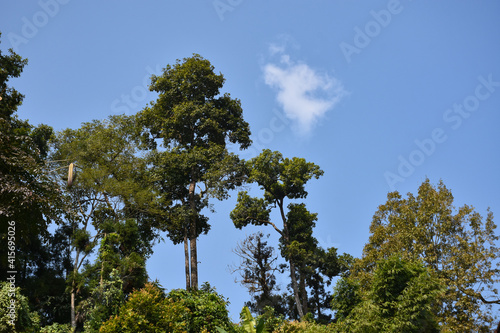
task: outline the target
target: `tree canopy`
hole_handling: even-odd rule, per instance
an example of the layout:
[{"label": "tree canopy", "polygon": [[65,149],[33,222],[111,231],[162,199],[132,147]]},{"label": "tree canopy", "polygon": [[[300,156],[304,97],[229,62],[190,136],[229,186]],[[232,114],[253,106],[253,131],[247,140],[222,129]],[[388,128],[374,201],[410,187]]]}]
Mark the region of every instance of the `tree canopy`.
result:
[{"label": "tree canopy", "polygon": [[[318,178],[324,173],[318,166],[301,158],[284,158],[281,153],[271,151],[266,149],[258,156],[248,161],[246,165],[248,177],[247,183],[257,183],[264,192],[263,197],[251,197],[246,190],[239,192],[236,206],[230,214],[231,219],[237,228],[241,228],[250,224],[257,225],[270,225],[280,234],[280,246],[282,255],[287,261],[289,265],[292,289],[299,319],[303,317],[308,311],[308,299],[306,287],[306,280],[314,275],[314,270],[313,257],[317,259],[321,251],[317,249],[317,240],[311,235],[315,224],[316,215],[308,211],[303,203],[296,203],[292,202],[285,207],[285,200],[305,199],[308,193],[305,189],[306,183],[313,178]],[[277,206],[279,215],[281,219],[281,227],[271,220],[271,212]],[[331,265],[337,265],[336,250],[331,258]],[[339,274],[339,269],[333,275]]]},{"label": "tree canopy", "polygon": [[169,236],[174,243],[184,242],[185,254],[186,288],[198,289],[198,278],[197,239],[200,234],[207,233],[210,227],[208,220],[202,213],[203,209],[208,207],[210,198],[225,199],[228,191],[242,184],[241,164],[237,155],[228,151],[227,144],[233,144],[244,150],[251,144],[249,125],[244,120],[240,100],[231,98],[228,93],[221,95],[220,90],[223,86],[225,80],[222,74],[216,74],[210,62],[195,53],[193,56],[166,67],[161,75],[152,77],[150,90],[160,93],[159,97],[139,114],[139,123],[145,127],[144,138],[154,150],[157,146],[157,139],[161,140],[164,150],[154,152],[153,165],[157,185],[163,196],[173,202],[170,212]]},{"label": "tree canopy", "polygon": [[465,332],[487,327],[493,320],[490,304],[500,304],[497,287],[499,281],[498,266],[500,253],[497,245],[498,237],[495,233],[496,226],[493,220],[493,214],[488,211],[484,219],[472,206],[464,205],[458,209],[453,206],[453,195],[441,180],[435,187],[427,180],[419,187],[417,196],[409,193],[406,199],[397,192],[389,193],[387,202],[379,207],[373,218],[370,228],[371,236],[363,251],[363,256],[354,264],[353,276],[361,281],[361,287],[366,287],[373,277],[373,273],[379,260],[388,258],[395,253],[400,253],[403,259],[414,261],[421,260],[435,277],[442,281],[446,287],[446,293],[439,303],[438,320],[443,332]]},{"label": "tree canopy", "polygon": [[353,277],[345,277],[338,283],[332,307],[338,312],[337,317],[340,331],[355,332],[440,332],[436,314],[437,304],[445,289],[443,284],[422,263],[403,260],[396,254],[378,262],[368,289],[356,295],[359,291]]},{"label": "tree canopy", "polygon": [[[47,125],[34,126],[16,115],[24,96],[10,85],[12,79],[20,76],[27,61],[10,50],[7,54],[0,52],[0,242],[1,248],[0,277],[7,281],[0,284],[0,331],[53,333],[86,332],[286,332],[488,332],[496,319],[494,306],[500,305],[497,287],[500,279],[498,238],[492,212],[482,215],[471,205],[455,207],[453,195],[441,180],[436,186],[425,180],[414,194],[389,193],[386,202],[378,207],[371,222],[369,239],[360,258],[338,253],[336,247],[321,248],[314,234],[316,225],[325,219],[308,210],[306,184],[324,174],[319,166],[300,157],[286,158],[279,152],[267,149],[246,162],[236,152],[251,146],[249,123],[244,120],[241,101],[222,91],[225,80],[209,61],[197,54],[165,67],[162,75],[152,75],[150,89],[158,93],[158,98],[135,115],[115,115],[83,123],[77,129],[66,129],[56,133]],[[198,289],[198,239],[211,229],[208,211],[213,211],[213,199],[226,200],[241,186],[247,187],[238,193],[236,204],[229,216],[235,227],[270,226],[279,234],[279,240],[273,245],[261,232],[248,237],[234,250],[242,259],[239,273],[252,298],[242,310],[240,324],[231,323],[227,307],[230,302],[207,283]],[[174,244],[184,244],[186,288],[165,291],[147,275],[146,263],[164,232]],[[282,293],[276,278],[288,269],[291,282]],[[261,190],[260,195],[250,188],[253,183]],[[336,287],[331,287],[333,278],[340,275]],[[184,273],[169,266],[169,272]],[[278,265],[278,253],[284,260]]]}]

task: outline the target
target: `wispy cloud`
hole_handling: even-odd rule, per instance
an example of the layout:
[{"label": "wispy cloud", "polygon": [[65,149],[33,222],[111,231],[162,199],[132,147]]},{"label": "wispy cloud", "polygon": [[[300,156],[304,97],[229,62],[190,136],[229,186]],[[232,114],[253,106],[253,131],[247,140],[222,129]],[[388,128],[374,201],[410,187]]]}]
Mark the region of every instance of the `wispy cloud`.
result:
[{"label": "wispy cloud", "polygon": [[306,64],[292,61],[289,55],[285,53],[285,46],[270,45],[269,52],[273,55],[279,55],[280,59],[278,64],[274,63],[266,63],[263,68],[265,83],[270,86],[277,89],[277,101],[282,107],[287,117],[291,119],[295,122],[300,133],[305,134],[309,133],[320,118],[328,111],[334,108],[346,93],[340,81],[330,76],[326,73],[318,72]]}]

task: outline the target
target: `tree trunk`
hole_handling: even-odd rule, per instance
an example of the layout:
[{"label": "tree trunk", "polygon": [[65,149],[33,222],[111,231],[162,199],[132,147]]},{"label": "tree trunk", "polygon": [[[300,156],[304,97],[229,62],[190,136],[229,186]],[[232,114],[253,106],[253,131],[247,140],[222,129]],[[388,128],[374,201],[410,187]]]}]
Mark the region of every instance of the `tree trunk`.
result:
[{"label": "tree trunk", "polygon": [[[302,305],[300,300],[299,291],[298,285],[296,277],[296,271],[294,262],[292,258],[289,258],[290,272],[292,287],[294,294],[295,301],[300,320],[304,315]],[[283,205],[283,200],[277,202],[279,208],[283,223],[283,234],[287,247],[289,244],[289,236],[287,220],[284,212]]]},{"label": "tree trunk", "polygon": [[80,252],[78,249],[76,252],[74,265],[72,281],[71,296],[71,321],[72,331],[74,332],[76,329],[76,322],[75,305],[76,291],[76,287],[75,280],[78,268],[78,264]]},{"label": "tree trunk", "polygon": [[74,282],[73,284],[71,294],[71,320],[72,332],[75,332],[76,328],[75,309],[75,299]]},{"label": "tree trunk", "polygon": [[185,266],[186,286],[186,290],[190,290],[191,285],[190,282],[191,277],[190,274],[190,266],[189,268],[190,262],[189,254],[188,235],[188,231],[186,227],[184,234],[184,241],[185,261]]},{"label": "tree trunk", "polygon": [[194,221],[194,226],[192,226],[192,231],[190,240],[191,262],[191,289],[194,290],[198,290],[198,279],[197,258],[197,246],[196,229],[196,225]]},{"label": "tree trunk", "polygon": [[192,290],[197,290],[198,286],[197,251],[197,215],[195,198],[195,194],[196,182],[192,181],[189,188],[189,197],[191,210],[192,212],[190,230],[190,235],[189,239],[190,243],[191,277],[190,286]]},{"label": "tree trunk", "polygon": [[319,295],[320,294],[316,293],[316,298],[317,314],[317,318],[320,319],[321,317],[321,305]]},{"label": "tree trunk", "polygon": [[303,271],[303,269],[299,269],[299,282],[300,294],[302,302],[302,309],[305,315],[306,314],[308,313],[308,299],[305,281],[304,273],[302,273]]},{"label": "tree trunk", "polygon": [[296,271],[294,263],[292,259],[289,260],[290,267],[290,271],[292,283],[292,287],[294,294],[295,301],[297,309],[299,316],[300,320],[304,315],[304,314],[301,301],[299,295],[299,290],[297,281],[296,276]]},{"label": "tree trunk", "polygon": [[[104,265],[104,254],[101,260],[101,264],[100,279],[100,286],[102,289],[103,285],[103,281]],[[104,242],[105,244],[106,238],[106,234],[107,236],[106,232],[103,237]]]}]

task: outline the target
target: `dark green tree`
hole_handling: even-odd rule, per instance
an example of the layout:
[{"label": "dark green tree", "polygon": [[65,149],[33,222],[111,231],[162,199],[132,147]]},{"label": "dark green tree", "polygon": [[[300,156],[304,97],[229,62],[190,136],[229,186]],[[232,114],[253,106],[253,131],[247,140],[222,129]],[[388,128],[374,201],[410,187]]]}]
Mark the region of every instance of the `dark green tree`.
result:
[{"label": "dark green tree", "polygon": [[[318,166],[301,158],[283,158],[282,153],[264,150],[260,155],[247,162],[248,178],[248,183],[257,183],[264,192],[264,198],[252,197],[245,191],[239,192],[237,204],[230,216],[235,226],[241,228],[249,224],[258,225],[270,225],[281,235],[282,253],[289,263],[292,289],[298,314],[301,319],[304,315],[304,304],[300,298],[301,289],[297,280],[297,263],[297,257],[303,255],[301,247],[299,231],[303,228],[310,228],[316,216],[306,211],[303,205],[291,203],[288,207],[288,213],[285,212],[285,200],[303,199],[308,196],[304,185],[312,178],[318,178],[324,173]],[[270,219],[271,210],[275,207],[279,208],[279,214],[282,224],[281,228]],[[303,222],[306,226],[299,226]]]},{"label": "dark green tree", "polygon": [[33,239],[29,245],[23,249],[22,271],[17,282],[23,287],[23,292],[27,297],[33,310],[37,311],[39,315],[41,325],[48,325],[55,322],[60,323],[65,323],[69,322],[70,314],[70,299],[69,294],[65,292],[66,288],[66,275],[72,270],[71,254],[70,250],[71,246],[70,238],[72,231],[68,226],[63,224],[52,233],[44,237],[40,235],[37,239]]},{"label": "dark green tree", "polygon": [[451,191],[441,182],[434,187],[427,178],[419,187],[417,197],[410,193],[405,199],[397,192],[389,193],[387,202],[379,207],[373,218],[370,228],[371,236],[364,249],[362,258],[356,261],[352,271],[353,277],[359,281],[361,289],[366,289],[378,261],[388,258],[395,253],[401,253],[403,259],[411,261],[421,260],[436,278],[444,281],[446,292],[440,304],[438,318],[442,331],[463,332],[489,329],[492,323],[491,304],[500,304],[496,288],[500,278],[497,264],[500,254],[497,244],[498,237],[495,233],[496,226],[491,212],[484,218],[470,206],[465,205],[457,209],[453,206],[453,197]]},{"label": "dark green tree", "polygon": [[[52,167],[48,161],[49,145],[54,136],[52,128],[46,125],[33,126],[26,120],[20,120],[17,115],[17,110],[21,106],[24,96],[9,85],[9,81],[20,76],[27,61],[9,49],[9,54],[3,54],[0,49],[0,246],[5,250],[9,241],[16,244],[14,251],[0,251],[0,279],[5,282],[7,271],[17,271],[16,283],[28,298],[31,307],[37,311],[43,324],[62,319],[68,310],[60,302],[64,296],[64,282],[67,265],[67,252],[61,250],[66,242],[65,231],[60,229],[52,236],[48,231],[48,226],[52,223],[61,224],[62,201],[59,189],[50,172]],[[9,230],[11,235],[7,237]]]},{"label": "dark green tree", "polygon": [[20,120],[16,113],[23,100],[24,96],[16,90],[8,85],[10,79],[19,77],[27,61],[9,49],[9,55],[3,55],[0,49],[0,244],[5,250],[7,246],[7,229],[10,222],[16,224],[10,228],[15,230],[15,242],[17,249],[15,262],[8,263],[15,269],[8,269],[7,251],[0,251],[0,276],[4,281],[8,270],[19,270],[32,260],[29,256],[33,253],[26,250],[32,242],[36,242],[41,236],[43,241],[48,234],[47,227],[52,221],[59,222],[59,197],[53,182],[48,174],[45,162],[47,155],[47,148],[48,142],[53,135],[52,128],[45,125],[34,127],[27,121]]},{"label": "dark green tree", "polygon": [[353,310],[362,300],[360,287],[359,282],[355,279],[350,278],[348,275],[340,278],[335,285],[331,303],[332,308],[335,312],[335,316],[334,321],[339,322],[344,321],[350,314]]},{"label": "dark green tree", "polygon": [[282,255],[288,262],[292,261],[296,267],[296,279],[298,282],[299,294],[302,305],[302,309],[305,315],[309,312],[309,304],[308,294],[306,288],[308,278],[311,279],[316,270],[314,266],[316,255],[319,255],[317,246],[318,242],[313,236],[313,230],[317,218],[317,214],[311,213],[306,209],[305,204],[300,204],[292,203],[287,206],[289,210],[287,214],[288,232],[289,236],[287,240],[283,235],[280,239],[280,247]]},{"label": "dark green tree", "polygon": [[109,275],[109,277],[91,290],[89,297],[85,298],[79,305],[80,312],[81,312],[84,319],[84,333],[98,333],[100,328],[104,322],[108,320],[110,317],[118,315],[120,307],[125,303],[125,294],[123,291],[123,281],[120,279],[118,270],[114,269]]},{"label": "dark green tree", "polygon": [[147,283],[146,260],[147,254],[143,252],[149,247],[142,243],[135,218],[115,223],[109,221],[103,225],[101,232],[103,235],[100,240],[97,258],[94,263],[85,265],[81,273],[84,283],[82,294],[82,300],[76,309],[80,315],[80,319],[84,324],[85,332],[98,332],[101,325],[112,315],[118,314],[118,310],[125,301],[126,297],[135,290],[139,290]]},{"label": "dark green tree", "polygon": [[331,285],[333,278],[342,274],[348,269],[349,263],[352,259],[351,255],[345,254],[337,255],[337,249],[332,247],[325,250],[318,246],[308,258],[310,258],[301,274],[305,274],[306,284],[310,293],[308,297],[308,308],[310,313],[313,314],[317,322],[326,324],[332,321],[331,311],[332,293],[328,290]]},{"label": "dark green tree", "polygon": [[243,119],[241,104],[238,99],[233,99],[228,93],[221,95],[220,91],[225,80],[222,74],[216,74],[209,61],[196,54],[165,68],[161,76],[153,76],[150,90],[160,93],[158,99],[139,114],[140,122],[146,129],[146,137],[152,149],[157,148],[156,140],[161,138],[164,149],[155,151],[153,159],[154,178],[163,198],[172,202],[168,227],[168,237],[176,244],[183,242],[185,249],[186,288],[196,290],[198,286],[198,277],[197,240],[199,235],[209,231],[208,218],[202,214],[202,210],[208,206],[210,198],[225,199],[229,190],[242,183],[242,173],[240,159],[228,150],[228,144],[235,144],[241,149],[247,148],[251,143],[249,126]]},{"label": "dark green tree", "polygon": [[193,290],[189,291],[182,289],[171,290],[166,297],[175,304],[179,304],[188,309],[183,317],[183,321],[186,325],[186,329],[188,333],[209,332],[216,332],[216,327],[220,327],[232,333],[234,332],[234,327],[230,320],[227,308],[228,300],[216,292],[215,288],[211,287],[208,283],[204,283],[199,290]]},{"label": "dark green tree", "polygon": [[[52,129],[44,124],[36,128],[25,121],[18,119],[16,112],[23,100],[24,96],[8,85],[10,79],[19,77],[27,61],[10,50],[9,55],[3,55],[0,49],[0,224],[2,228],[2,242],[4,240],[7,223],[11,221],[16,221],[16,245],[21,246],[29,243],[31,239],[40,234],[46,235],[47,229],[47,224],[57,216],[57,193],[54,189],[53,184],[47,173],[44,162],[47,154],[47,142],[53,135]],[[5,266],[6,260],[1,261],[2,275],[7,270]],[[2,258],[6,259],[6,252],[2,250]]]},{"label": "dark green tree", "polygon": [[[440,332],[436,311],[436,307],[445,289],[443,284],[421,263],[404,260],[397,254],[379,262],[376,268],[368,290],[351,298],[349,294],[338,295],[334,297],[340,301],[343,295],[349,298],[340,302],[334,302],[334,309],[341,312],[337,326],[340,331],[355,332],[406,332],[410,333],[425,332]],[[337,291],[347,290],[356,286],[355,282],[348,278],[341,281]],[[348,309],[352,304],[353,300],[355,304],[352,309]],[[346,283],[351,286],[346,288]],[[349,313],[345,317],[347,309]]]},{"label": "dark green tree", "polygon": [[[313,235],[313,230],[316,224],[317,219],[317,215],[308,211],[303,203],[298,204],[293,203],[288,206],[289,210],[287,216],[289,228],[290,240],[288,245],[283,237],[280,238],[280,247],[282,255],[286,260],[292,259],[295,263],[297,268],[296,273],[299,289],[299,293],[303,310],[305,314],[310,313],[315,317],[317,321],[328,322],[331,320],[331,316],[323,313],[330,310],[331,294],[326,288],[331,284],[331,279],[347,269],[344,262],[349,256],[345,254],[338,256],[336,248],[329,248],[326,250],[318,246],[318,241]],[[290,313],[293,313],[293,309],[290,309]]]}]

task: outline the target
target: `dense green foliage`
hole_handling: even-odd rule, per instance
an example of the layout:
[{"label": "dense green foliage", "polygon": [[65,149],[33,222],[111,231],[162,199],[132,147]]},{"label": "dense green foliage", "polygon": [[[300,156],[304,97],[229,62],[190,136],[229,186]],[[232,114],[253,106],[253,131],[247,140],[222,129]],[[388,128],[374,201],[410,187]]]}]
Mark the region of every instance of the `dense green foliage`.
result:
[{"label": "dense green foliage", "polygon": [[[317,179],[324,173],[318,166],[301,158],[284,158],[281,153],[271,151],[266,149],[258,156],[247,162],[246,166],[248,177],[247,183],[256,183],[264,192],[263,197],[251,197],[246,190],[239,192],[237,204],[230,216],[235,226],[239,229],[250,224],[257,225],[270,225],[280,234],[280,248],[282,256],[288,263],[289,267],[294,304],[290,309],[290,316],[302,318],[309,312],[309,305],[321,320],[321,308],[329,307],[328,296],[323,288],[324,284],[322,275],[329,279],[339,274],[344,268],[339,263],[335,249],[324,250],[317,247],[317,240],[311,235],[317,219],[316,214],[308,212],[304,203],[291,203],[285,206],[286,200],[305,199],[308,193],[305,189],[306,183],[313,178]],[[281,219],[281,227],[270,219],[272,208],[278,208]],[[306,285],[312,286],[314,297],[314,302],[310,302]]]},{"label": "dense green foliage", "polygon": [[227,301],[212,288],[208,284],[204,284],[200,290],[189,292],[185,290],[172,290],[166,296],[160,288],[148,283],[144,288],[131,294],[128,300],[120,309],[118,314],[114,316],[101,327],[100,332],[105,333],[168,332],[187,332],[191,333],[206,332],[215,332],[218,326],[231,332],[235,331],[228,317]]},{"label": "dense green foliage", "polygon": [[474,330],[487,330],[492,321],[491,303],[500,303],[496,286],[499,282],[498,261],[500,254],[497,244],[498,237],[495,233],[496,226],[490,211],[484,219],[473,207],[465,205],[455,210],[453,204],[453,197],[450,190],[441,182],[436,186],[431,185],[428,179],[419,187],[417,197],[410,193],[406,199],[397,192],[389,193],[387,202],[379,207],[373,218],[370,228],[371,236],[364,249],[363,256],[354,265],[353,276],[361,281],[361,287],[365,289],[372,276],[377,262],[399,252],[403,258],[412,261],[422,261],[435,277],[443,281],[447,290],[438,308],[438,320],[443,332],[464,332]]},{"label": "dense green foliage", "polygon": [[50,170],[51,166],[48,162],[49,145],[54,136],[52,128],[46,125],[33,126],[27,121],[19,119],[16,113],[24,98],[22,94],[8,85],[11,79],[19,77],[27,61],[10,50],[7,56],[0,51],[0,247],[0,281],[6,281],[8,271],[20,271],[16,278],[16,286],[23,288],[23,293],[28,299],[31,307],[39,314],[41,322],[45,324],[62,319],[69,314],[68,295],[64,293],[65,287],[65,273],[69,263],[69,254],[64,250],[67,245],[67,229],[61,228],[51,235],[48,231],[48,224],[53,223],[61,224],[62,201]]},{"label": "dense green foliage", "polygon": [[21,333],[36,332],[39,328],[39,317],[37,313],[31,311],[26,296],[22,295],[19,287],[12,288],[11,284],[8,282],[0,282],[0,332],[9,333],[14,333],[18,332]]},{"label": "dense green foliage", "polygon": [[[117,269],[123,282],[124,293],[129,293],[134,288],[141,288],[146,281],[145,261],[152,252],[152,246],[163,226],[161,222],[163,202],[156,194],[148,177],[147,162],[145,157],[141,154],[143,147],[139,137],[135,117],[121,116],[111,116],[107,120],[84,123],[78,130],[68,129],[58,133],[54,146],[52,157],[64,175],[70,162],[74,163],[76,170],[76,177],[71,186],[62,186],[66,209],[65,223],[71,230],[73,265],[69,280],[70,285],[72,326],[75,327],[83,321],[84,315],[78,308],[80,301],[92,296],[92,290],[109,278],[112,270]],[[92,264],[85,261],[88,256],[97,250],[98,254],[96,262]]]},{"label": "dense green foliage", "polygon": [[[361,258],[338,254],[335,248],[322,249],[313,234],[320,217],[306,208],[306,183],[324,175],[319,166],[298,157],[284,158],[281,153],[267,150],[246,162],[233,152],[251,145],[249,125],[244,120],[240,101],[221,91],[225,80],[207,60],[196,54],[166,67],[161,76],[153,76],[150,88],[159,94],[158,99],[136,115],[116,115],[84,123],[78,129],[67,129],[55,134],[47,125],[34,126],[16,115],[24,96],[9,85],[9,80],[19,77],[27,61],[11,51],[6,55],[0,52],[0,246],[10,251],[0,251],[0,332],[68,333],[207,332],[277,332],[489,332],[500,300],[496,287],[500,281],[498,238],[492,212],[482,217],[472,206],[454,207],[451,191],[441,182],[434,186],[427,180],[419,187],[417,195],[402,196],[397,192],[389,193],[387,201],[375,212],[370,228],[370,237]],[[211,229],[206,212],[213,199],[226,200],[232,191],[245,184],[256,184],[264,193],[254,197],[248,191],[240,191],[230,218],[238,229],[250,225],[272,227],[280,236],[278,244],[272,245],[261,232],[250,236],[234,250],[242,259],[238,270],[251,298],[241,312],[239,323],[231,323],[227,307],[230,302],[207,283],[198,288],[197,239]],[[186,275],[186,289],[173,289],[167,293],[147,276],[146,263],[164,232],[173,243],[184,243],[185,269],[176,273]],[[289,270],[291,286],[278,286],[277,277]],[[331,286],[332,278],[340,275],[335,287]],[[286,263],[278,266],[278,253]]]},{"label": "dense green foliage", "polygon": [[117,315],[121,306],[125,303],[125,294],[123,290],[123,281],[120,279],[118,270],[115,269],[110,275],[110,279],[105,281],[94,288],[89,296],[78,305],[84,319],[84,331],[90,333],[97,333],[104,322],[110,318],[110,316]]},{"label": "dense green foliage", "polygon": [[188,309],[183,319],[187,326],[188,332],[192,333],[199,332],[213,332],[219,327],[232,331],[232,325],[229,319],[229,314],[227,308],[228,302],[223,296],[219,294],[206,282],[199,290],[189,292],[183,289],[173,290],[167,294],[167,298],[173,301],[181,304]]},{"label": "dense green foliage", "polygon": [[[265,322],[265,318],[262,317],[257,320],[253,318],[249,308],[245,306],[242,310],[240,314],[241,321],[240,326],[241,326],[241,330],[247,333],[270,333],[266,327]],[[221,333],[229,333],[220,327],[216,327],[217,331]]]},{"label": "dense green foliage", "polygon": [[64,324],[54,323],[54,324],[47,326],[41,328],[40,333],[71,333],[72,331],[71,326],[68,324]]},{"label": "dense green foliage", "polygon": [[[336,289],[338,293],[334,296],[333,308],[339,312],[337,316],[339,321],[337,328],[342,331],[351,332],[439,332],[436,314],[438,300],[444,292],[444,287],[438,279],[426,268],[421,263],[402,260],[397,254],[379,262],[375,271],[368,290],[358,293],[355,282],[346,277],[342,279]],[[351,295],[345,293],[351,287]]]},{"label": "dense green foliage", "polygon": [[184,320],[189,310],[179,302],[174,302],[170,299],[166,298],[164,292],[157,287],[151,284],[147,284],[144,288],[131,294],[129,298],[125,304],[120,307],[118,315],[111,317],[108,321],[104,323],[100,329],[100,333],[133,333],[142,332],[146,333],[167,332],[177,333],[186,332],[187,325]]},{"label": "dense green foliage", "polygon": [[[241,163],[237,155],[228,151],[227,144],[234,144],[245,150],[251,144],[249,125],[244,121],[240,100],[231,98],[228,93],[219,95],[225,80],[222,74],[216,74],[209,61],[196,54],[165,68],[161,76],[153,76],[150,89],[159,93],[159,98],[139,114],[139,122],[145,129],[143,136],[153,150],[152,158],[154,181],[164,199],[173,203],[169,210],[168,236],[175,244],[184,242],[185,256],[186,289],[198,289],[198,275],[197,240],[200,234],[207,233],[210,228],[207,217],[201,211],[209,206],[209,198],[226,199],[229,191],[242,183]],[[161,139],[165,150],[158,151],[156,139]]]}]

